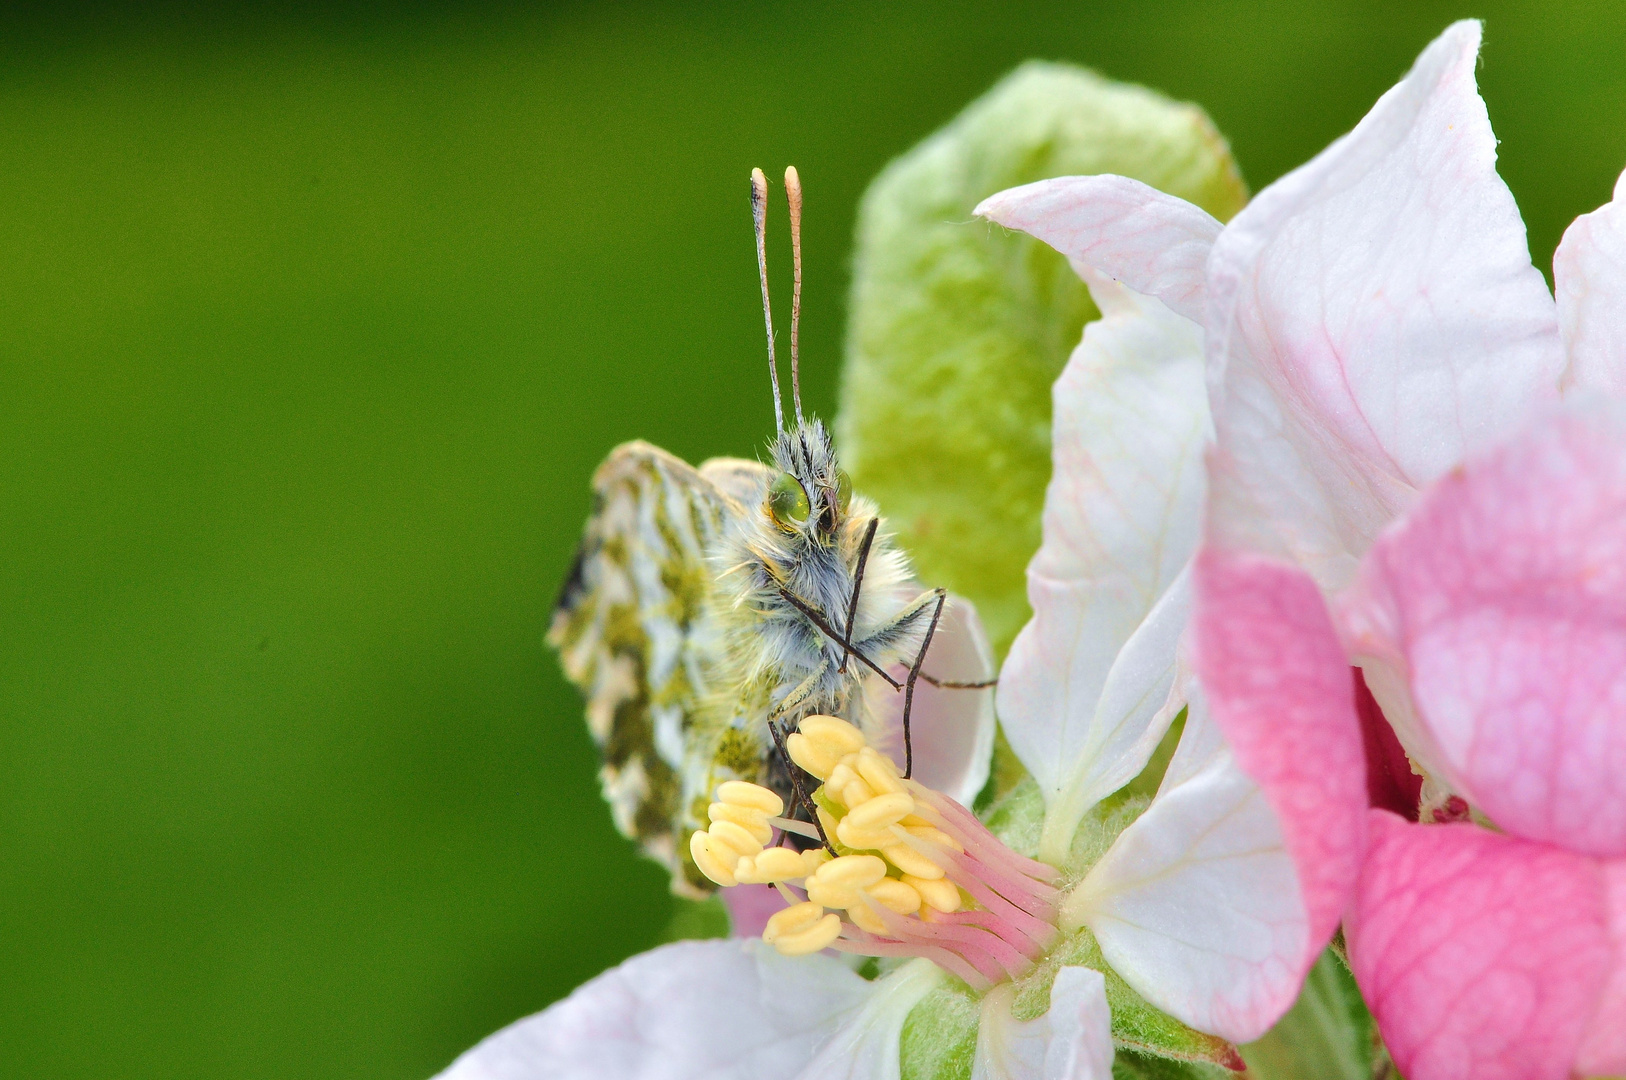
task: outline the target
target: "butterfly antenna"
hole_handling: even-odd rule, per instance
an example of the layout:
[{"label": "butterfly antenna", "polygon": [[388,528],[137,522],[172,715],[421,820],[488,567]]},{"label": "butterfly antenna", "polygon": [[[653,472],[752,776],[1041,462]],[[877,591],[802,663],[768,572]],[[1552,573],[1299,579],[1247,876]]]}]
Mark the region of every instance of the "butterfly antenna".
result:
[{"label": "butterfly antenna", "polygon": [[768,186],[765,176],[760,168],[752,169],[752,211],[755,229],[757,257],[760,276],[770,372],[772,384],[777,433],[783,433],[783,413],[774,352],[774,337],[769,296],[765,246],[766,211],[768,193]]},{"label": "butterfly antenna", "polygon": [[802,268],[800,236],[801,232],[802,191],[798,171],[791,165],[785,171],[785,185],[790,211],[790,219],[793,254],[793,301],[791,331],[791,354],[793,399],[796,421],[799,426],[804,422],[799,390],[799,371],[798,338]]}]

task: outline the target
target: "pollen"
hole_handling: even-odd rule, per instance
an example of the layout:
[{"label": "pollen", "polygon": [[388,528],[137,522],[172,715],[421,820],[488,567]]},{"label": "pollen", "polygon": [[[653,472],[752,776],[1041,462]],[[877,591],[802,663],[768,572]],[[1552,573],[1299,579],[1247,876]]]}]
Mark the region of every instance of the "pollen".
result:
[{"label": "pollen", "polygon": [[708,810],[709,828],[690,839],[695,863],[708,878],[725,887],[768,884],[777,887],[791,905],[771,917],[763,938],[785,955],[803,955],[829,948],[868,956],[926,956],[980,990],[1027,973],[1055,942],[1060,896],[1055,869],[1012,852],[955,800],[903,776],[894,761],[871,746],[855,726],[837,717],[806,716],[785,742],[789,758],[821,783],[811,798],[822,836],[835,846],[801,851],[778,845],[787,831],[814,836],[807,823],[785,818],[783,801],[769,789],[734,780],[720,786]]}]

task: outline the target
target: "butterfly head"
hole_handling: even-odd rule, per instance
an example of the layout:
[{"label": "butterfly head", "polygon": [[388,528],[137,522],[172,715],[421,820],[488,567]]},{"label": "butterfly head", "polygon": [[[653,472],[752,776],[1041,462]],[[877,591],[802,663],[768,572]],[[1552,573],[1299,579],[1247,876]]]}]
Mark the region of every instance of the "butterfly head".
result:
[{"label": "butterfly head", "polygon": [[776,528],[787,535],[801,535],[827,544],[838,533],[852,505],[852,481],[837,462],[829,435],[822,422],[814,418],[781,433],[772,447],[772,456],[778,472],[766,491],[764,509]]}]

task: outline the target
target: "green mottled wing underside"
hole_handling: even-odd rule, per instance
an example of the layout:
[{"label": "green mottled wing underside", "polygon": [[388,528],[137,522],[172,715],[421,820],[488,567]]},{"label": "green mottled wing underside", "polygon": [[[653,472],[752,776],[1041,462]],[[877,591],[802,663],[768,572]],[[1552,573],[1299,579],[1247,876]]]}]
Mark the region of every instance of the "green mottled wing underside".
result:
[{"label": "green mottled wing underside", "polygon": [[705,781],[716,735],[702,717],[709,702],[727,691],[714,685],[722,645],[712,607],[712,572],[706,550],[729,518],[743,512],[743,500],[760,491],[765,466],[720,458],[698,470],[653,445],[633,441],[614,450],[593,476],[594,502],[576,564],[560,595],[548,636],[568,676],[587,696],[587,725],[603,753],[602,786],[617,827],[674,872],[674,889],[688,894],[702,891],[698,875],[687,872],[687,834],[705,821],[693,821],[691,788]]}]

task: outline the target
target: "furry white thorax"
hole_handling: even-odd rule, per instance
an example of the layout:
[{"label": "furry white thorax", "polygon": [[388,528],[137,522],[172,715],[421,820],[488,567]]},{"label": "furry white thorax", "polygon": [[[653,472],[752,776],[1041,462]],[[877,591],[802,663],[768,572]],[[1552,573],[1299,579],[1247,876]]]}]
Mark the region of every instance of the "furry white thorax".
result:
[{"label": "furry white thorax", "polygon": [[[837,501],[840,473],[828,432],[819,420],[811,419],[779,435],[771,450],[775,466],[800,481],[812,508],[805,523],[787,528],[775,521],[766,504],[766,486],[724,529],[710,551],[726,653],[736,685],[754,687],[774,708],[824,662],[826,667],[809,697],[782,717],[793,727],[802,716],[816,713],[843,717],[863,728],[867,726],[861,686],[873,671],[851,656],[842,671],[842,647],[819,629],[780,592],[787,589],[816,610],[837,633],[845,630],[855,574],[866,530],[879,511],[872,501],[855,495],[844,512]],[[867,559],[851,638],[882,669],[912,662],[924,635],[929,608],[900,624],[897,617],[918,597],[907,560],[884,527],[877,528]]]}]

